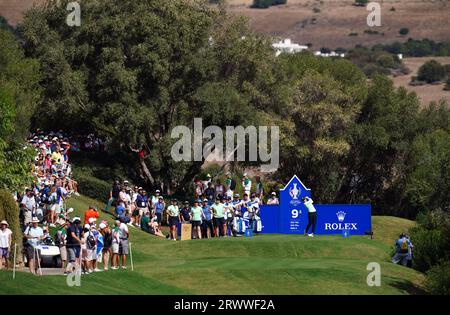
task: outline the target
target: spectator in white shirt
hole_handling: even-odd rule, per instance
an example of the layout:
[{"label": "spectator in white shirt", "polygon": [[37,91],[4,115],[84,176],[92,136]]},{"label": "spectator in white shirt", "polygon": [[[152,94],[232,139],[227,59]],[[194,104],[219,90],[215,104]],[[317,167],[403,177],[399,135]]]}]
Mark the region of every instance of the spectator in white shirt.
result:
[{"label": "spectator in white shirt", "polygon": [[5,261],[5,266],[7,270],[8,268],[8,262],[9,256],[12,240],[12,231],[8,228],[9,226],[8,222],[4,220],[0,222],[0,269],[2,269],[3,263],[3,258]]}]

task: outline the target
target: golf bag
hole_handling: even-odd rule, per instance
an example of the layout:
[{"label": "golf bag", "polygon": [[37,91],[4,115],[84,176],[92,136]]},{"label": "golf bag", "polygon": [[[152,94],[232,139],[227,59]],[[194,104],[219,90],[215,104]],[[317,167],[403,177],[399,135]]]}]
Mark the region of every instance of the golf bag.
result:
[{"label": "golf bag", "polygon": [[255,215],[255,216],[252,223],[253,223],[253,232],[258,233],[260,233],[262,229],[262,223],[260,217],[259,217]]},{"label": "golf bag", "polygon": [[233,226],[236,232],[236,233],[240,234],[244,234],[246,229],[245,221],[240,217],[235,217],[234,220]]}]

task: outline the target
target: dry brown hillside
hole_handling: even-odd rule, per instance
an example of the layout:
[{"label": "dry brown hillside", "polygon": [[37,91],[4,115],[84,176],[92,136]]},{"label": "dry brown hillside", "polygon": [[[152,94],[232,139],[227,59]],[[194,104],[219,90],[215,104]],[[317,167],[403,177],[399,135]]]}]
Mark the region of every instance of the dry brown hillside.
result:
[{"label": "dry brown hillside", "polygon": [[[267,34],[290,38],[299,43],[312,43],[314,48],[319,48],[323,47],[334,48],[340,47],[349,48],[359,44],[370,46],[379,43],[389,43],[395,41],[402,41],[410,37],[417,39],[428,38],[438,41],[450,41],[450,1],[422,0],[392,0],[378,1],[381,5],[382,12],[381,19],[382,27],[369,28],[366,23],[368,12],[365,7],[357,7],[353,5],[354,0],[288,0],[287,5],[275,6],[268,9],[253,9],[249,7],[253,0],[228,0],[229,9],[234,12],[248,16],[254,30]],[[409,28],[410,32],[406,37],[399,36],[399,29],[403,27]],[[364,30],[377,30],[379,34],[365,34]],[[358,36],[349,36],[350,33],[358,33]],[[395,11],[390,10],[395,7]]]},{"label": "dry brown hillside", "polygon": [[[354,0],[288,0],[287,5],[274,6],[268,9],[253,9],[249,7],[254,0],[226,0],[229,10],[237,14],[248,16],[253,29],[258,32],[288,38],[303,44],[310,43],[317,49],[322,47],[335,48],[339,47],[350,48],[358,44],[370,46],[377,43],[386,43],[406,40],[409,36],[416,39],[428,38],[438,41],[450,41],[450,0],[390,0],[378,1],[382,8],[382,27],[369,28],[366,23],[368,12],[365,7],[359,7],[353,6]],[[21,21],[22,13],[36,3],[41,3],[45,0],[0,0],[0,15],[4,16],[13,26]],[[410,33],[405,37],[399,36],[398,32],[401,27],[409,27]],[[363,32],[370,29],[378,31],[379,34],[368,34]],[[349,36],[350,33],[358,33],[358,36]],[[390,10],[395,7],[395,11]]]}]

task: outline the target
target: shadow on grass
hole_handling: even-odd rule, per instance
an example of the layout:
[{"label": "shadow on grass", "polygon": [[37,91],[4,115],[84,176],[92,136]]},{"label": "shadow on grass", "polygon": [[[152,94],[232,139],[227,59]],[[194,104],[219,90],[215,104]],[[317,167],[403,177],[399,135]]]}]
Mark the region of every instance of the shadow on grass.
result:
[{"label": "shadow on grass", "polygon": [[427,295],[427,292],[422,288],[418,286],[410,281],[401,280],[393,279],[390,283],[391,286],[404,291],[412,295]]}]

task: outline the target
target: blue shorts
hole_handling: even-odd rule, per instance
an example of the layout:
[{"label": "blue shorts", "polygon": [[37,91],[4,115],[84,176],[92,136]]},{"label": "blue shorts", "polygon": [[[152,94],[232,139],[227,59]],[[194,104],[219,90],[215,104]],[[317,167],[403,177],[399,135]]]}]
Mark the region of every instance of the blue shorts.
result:
[{"label": "blue shorts", "polygon": [[9,257],[9,249],[7,248],[0,248],[0,258],[4,258],[8,259]]},{"label": "blue shorts", "polygon": [[169,226],[177,226],[179,223],[179,218],[177,217],[170,216],[169,219]]},{"label": "blue shorts", "polygon": [[225,220],[222,216],[222,218],[214,218],[215,227],[216,226],[220,226],[225,224]]}]

